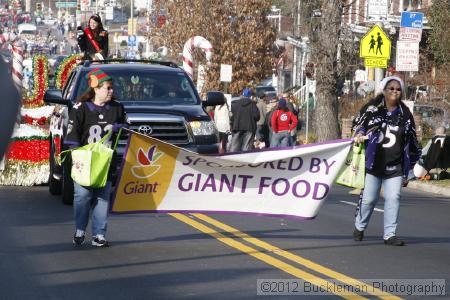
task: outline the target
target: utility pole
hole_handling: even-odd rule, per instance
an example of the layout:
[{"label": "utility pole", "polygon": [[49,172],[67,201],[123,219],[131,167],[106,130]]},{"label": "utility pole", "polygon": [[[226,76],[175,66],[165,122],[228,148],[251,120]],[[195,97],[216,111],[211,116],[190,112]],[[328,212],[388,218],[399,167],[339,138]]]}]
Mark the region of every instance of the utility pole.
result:
[{"label": "utility pole", "polygon": [[130,12],[131,26],[131,33],[134,34],[134,2],[135,1],[131,0]]},{"label": "utility pole", "polygon": [[[375,83],[375,94],[377,94],[382,91],[380,89],[380,84],[382,80],[384,77],[384,69],[380,68],[375,68],[374,74],[375,78],[374,77]],[[383,22],[377,22],[376,24],[383,30],[384,30],[384,26]]]}]

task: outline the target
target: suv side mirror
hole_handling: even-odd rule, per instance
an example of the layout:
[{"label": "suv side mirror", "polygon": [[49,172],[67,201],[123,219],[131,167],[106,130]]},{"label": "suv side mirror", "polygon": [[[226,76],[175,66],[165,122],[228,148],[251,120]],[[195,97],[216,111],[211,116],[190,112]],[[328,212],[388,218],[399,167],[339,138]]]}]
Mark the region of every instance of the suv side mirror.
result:
[{"label": "suv side mirror", "polygon": [[48,89],[45,94],[44,97],[44,101],[45,103],[54,104],[58,104],[67,105],[68,103],[68,101],[62,98],[62,91],[59,89]]},{"label": "suv side mirror", "polygon": [[214,91],[209,91],[211,92],[207,92],[207,96],[205,101],[202,103],[204,107],[211,106],[222,105],[225,103],[226,99],[223,93],[222,92]]}]

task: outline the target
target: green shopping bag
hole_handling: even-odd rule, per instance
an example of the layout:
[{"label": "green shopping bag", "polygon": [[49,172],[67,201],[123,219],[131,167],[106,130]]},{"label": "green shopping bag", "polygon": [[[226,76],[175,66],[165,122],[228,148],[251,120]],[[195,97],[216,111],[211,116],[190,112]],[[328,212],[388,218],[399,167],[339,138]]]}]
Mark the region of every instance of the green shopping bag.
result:
[{"label": "green shopping bag", "polygon": [[116,147],[121,131],[119,132],[113,149],[103,143],[111,136],[111,131],[103,137],[100,141],[74,149],[66,150],[71,152],[72,160],[71,176],[74,181],[75,182],[82,186],[97,188],[105,187],[107,181],[108,173],[114,151]]},{"label": "green shopping bag", "polygon": [[358,146],[354,144],[347,157],[344,165],[341,169],[335,182],[338,184],[354,188],[360,189],[364,188],[365,172],[365,155],[364,144],[360,143]]}]

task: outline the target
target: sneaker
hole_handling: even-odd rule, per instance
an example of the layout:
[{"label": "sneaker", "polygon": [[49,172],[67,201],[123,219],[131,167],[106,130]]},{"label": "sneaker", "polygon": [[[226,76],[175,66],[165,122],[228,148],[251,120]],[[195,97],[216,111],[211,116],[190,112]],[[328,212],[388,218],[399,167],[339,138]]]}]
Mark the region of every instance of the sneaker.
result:
[{"label": "sneaker", "polygon": [[386,240],[385,238],[384,243],[385,245],[398,246],[403,246],[405,245],[404,241],[400,240],[395,236],[393,236],[389,238]]},{"label": "sneaker", "polygon": [[76,245],[82,245],[84,243],[85,239],[85,231],[77,229],[74,235],[73,239],[73,243]]},{"label": "sneaker", "polygon": [[364,231],[359,231],[359,230],[355,228],[353,233],[353,237],[354,241],[362,241],[364,236]]},{"label": "sneaker", "polygon": [[104,235],[99,234],[95,236],[94,236],[92,240],[92,245],[98,247],[108,247],[109,245],[104,236]]}]

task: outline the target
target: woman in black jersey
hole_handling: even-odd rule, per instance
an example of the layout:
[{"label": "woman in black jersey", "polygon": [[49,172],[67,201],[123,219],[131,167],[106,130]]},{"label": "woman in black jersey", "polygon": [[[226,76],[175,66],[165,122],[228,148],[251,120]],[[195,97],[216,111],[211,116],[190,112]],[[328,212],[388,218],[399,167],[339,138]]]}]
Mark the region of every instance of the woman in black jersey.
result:
[{"label": "woman in black jersey", "polygon": [[88,26],[86,28],[78,27],[78,38],[77,38],[80,49],[84,54],[84,59],[95,60],[102,60],[108,58],[108,32],[104,29],[99,15],[96,14],[91,16],[88,22]]},{"label": "woman in black jersey", "polygon": [[[119,128],[127,124],[125,111],[122,104],[112,99],[113,91],[112,78],[103,71],[97,68],[89,72],[87,76],[89,87],[88,91],[78,99],[78,101],[70,112],[67,133],[64,143],[70,146],[71,148],[78,147],[97,142],[110,131],[114,132],[106,143],[110,144],[115,140],[115,136]],[[74,182],[74,214],[76,226],[76,231],[74,235],[73,241],[75,245],[79,245],[83,244],[85,237],[85,233],[89,218],[90,211],[92,206],[92,245],[100,247],[108,246],[105,236],[107,227],[107,217],[110,197],[111,185],[111,174],[108,174],[108,181],[105,187],[99,188],[84,187]],[[110,173],[115,167],[115,160],[114,157],[110,169]]]},{"label": "woman in black jersey", "polygon": [[404,86],[402,80],[394,75],[384,79],[381,83],[382,93],[363,107],[354,122],[355,142],[360,143],[365,141],[366,145],[366,169],[365,186],[360,196],[360,202],[357,209],[353,239],[360,242],[363,238],[364,233],[379,197],[381,186],[384,186],[384,241],[385,245],[403,246],[404,242],[396,237],[396,231],[399,214],[399,206],[401,187],[406,186],[409,173],[413,168],[421,153],[421,148],[417,140],[413,115],[401,100]]}]

